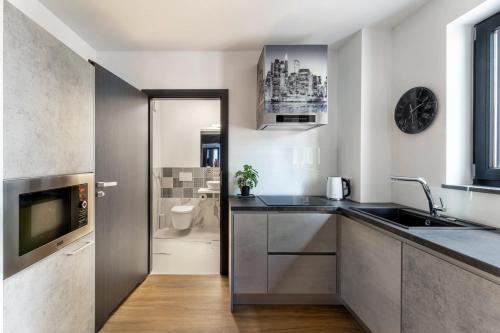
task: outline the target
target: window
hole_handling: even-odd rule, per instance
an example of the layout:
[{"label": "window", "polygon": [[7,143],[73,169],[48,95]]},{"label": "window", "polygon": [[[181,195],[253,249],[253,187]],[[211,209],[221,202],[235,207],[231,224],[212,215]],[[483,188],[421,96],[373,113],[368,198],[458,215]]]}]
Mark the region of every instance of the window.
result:
[{"label": "window", "polygon": [[481,185],[500,186],[500,12],[476,25],[476,31],[474,49],[474,159],[475,167],[474,184]]}]

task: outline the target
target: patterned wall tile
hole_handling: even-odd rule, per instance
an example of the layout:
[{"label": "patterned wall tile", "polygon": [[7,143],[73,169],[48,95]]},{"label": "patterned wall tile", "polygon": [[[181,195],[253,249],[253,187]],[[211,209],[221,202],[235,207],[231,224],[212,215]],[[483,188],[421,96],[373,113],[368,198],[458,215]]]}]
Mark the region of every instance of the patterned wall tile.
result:
[{"label": "patterned wall tile", "polygon": [[183,188],[183,198],[192,198],[193,196],[193,188]]},{"label": "patterned wall tile", "polygon": [[162,178],[162,188],[173,188],[173,178],[171,177],[166,177]]},{"label": "patterned wall tile", "polygon": [[205,187],[205,182],[204,178],[194,178],[193,181],[193,187]]},{"label": "patterned wall tile", "polygon": [[220,177],[220,168],[216,167],[210,167],[205,170],[207,170],[206,174],[206,178],[209,178]]},{"label": "patterned wall tile", "polygon": [[[162,191],[161,193],[162,197],[185,198],[199,197],[197,191],[201,188],[207,188],[206,181],[219,177],[220,173],[220,168],[216,167],[172,168],[164,167],[166,168],[161,168],[163,177],[161,183]],[[193,172],[193,181],[183,182],[179,181],[179,172]],[[206,196],[210,198],[215,197],[219,196],[210,194]]]},{"label": "patterned wall tile", "polygon": [[172,197],[177,198],[182,198],[183,196],[183,189],[181,188],[173,188],[172,191]]},{"label": "patterned wall tile", "polygon": [[207,168],[206,178],[210,178],[210,180],[213,176],[214,172],[213,173],[213,168]]},{"label": "patterned wall tile", "polygon": [[172,197],[173,193],[172,192],[172,188],[164,188],[162,189],[162,193],[161,197],[164,198],[168,198]]},{"label": "patterned wall tile", "polygon": [[193,168],[193,177],[198,178],[203,178],[204,176],[204,170],[205,168],[200,167],[198,168]]},{"label": "patterned wall tile", "polygon": [[179,172],[182,171],[182,168],[172,168],[172,177],[177,178],[179,178]]},{"label": "patterned wall tile", "polygon": [[172,177],[172,168],[163,168],[163,177]]}]

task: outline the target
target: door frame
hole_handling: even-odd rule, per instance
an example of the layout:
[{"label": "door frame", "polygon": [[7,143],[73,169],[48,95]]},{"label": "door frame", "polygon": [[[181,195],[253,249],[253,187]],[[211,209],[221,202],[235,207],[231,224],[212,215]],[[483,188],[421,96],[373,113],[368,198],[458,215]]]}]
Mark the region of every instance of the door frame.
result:
[{"label": "door frame", "polygon": [[151,101],[154,99],[171,99],[175,98],[182,99],[220,99],[221,141],[221,162],[220,166],[221,178],[220,209],[220,275],[228,275],[229,257],[229,210],[228,187],[228,153],[229,143],[228,139],[229,129],[229,112],[228,107],[229,89],[144,89],[143,91],[149,98],[149,166],[150,170],[149,177],[149,202],[150,206],[149,219],[150,238],[149,247],[150,258],[149,269],[151,273],[152,265],[152,245],[153,241],[152,228],[152,213],[153,183],[152,172],[153,168],[152,161],[153,146],[152,125],[153,110],[151,108]]}]

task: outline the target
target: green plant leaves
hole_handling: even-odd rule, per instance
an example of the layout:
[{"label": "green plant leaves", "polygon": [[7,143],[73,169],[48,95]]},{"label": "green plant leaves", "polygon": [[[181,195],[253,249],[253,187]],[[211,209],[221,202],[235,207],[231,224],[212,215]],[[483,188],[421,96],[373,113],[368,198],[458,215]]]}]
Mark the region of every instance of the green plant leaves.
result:
[{"label": "green plant leaves", "polygon": [[257,187],[259,174],[251,165],[246,164],[244,166],[243,164],[243,169],[236,172],[235,174],[236,182],[240,188],[244,186],[248,186],[251,188]]}]

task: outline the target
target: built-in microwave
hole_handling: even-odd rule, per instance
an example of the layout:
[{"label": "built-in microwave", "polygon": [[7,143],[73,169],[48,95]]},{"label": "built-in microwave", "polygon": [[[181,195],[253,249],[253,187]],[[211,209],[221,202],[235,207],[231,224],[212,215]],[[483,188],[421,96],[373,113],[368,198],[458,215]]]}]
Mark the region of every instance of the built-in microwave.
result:
[{"label": "built-in microwave", "polygon": [[4,225],[3,229],[4,251],[4,278],[8,277],[53,253],[74,241],[93,231],[94,173],[89,173],[26,179],[5,180],[3,185],[4,193]]}]

